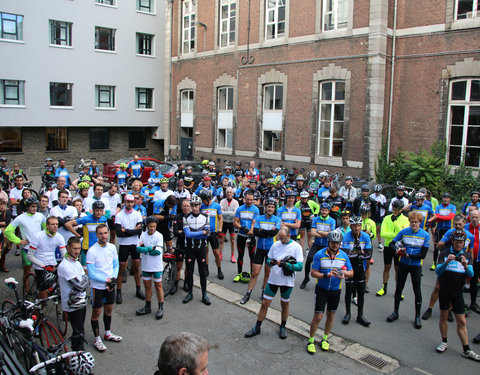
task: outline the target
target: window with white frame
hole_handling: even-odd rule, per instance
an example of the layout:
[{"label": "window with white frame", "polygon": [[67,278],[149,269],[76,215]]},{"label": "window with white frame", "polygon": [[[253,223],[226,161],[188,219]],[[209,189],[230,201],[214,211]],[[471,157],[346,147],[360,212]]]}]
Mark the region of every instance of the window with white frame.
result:
[{"label": "window with white frame", "polygon": [[286,0],[266,0],[266,7],[265,32],[265,36],[266,40],[278,38],[285,36],[286,8]]},{"label": "window with white frame", "polygon": [[463,163],[468,167],[480,167],[480,78],[476,79],[453,80],[450,85],[449,101],[448,144],[448,156],[447,160],[449,165],[460,165]]},{"label": "window with white frame", "polygon": [[95,27],[95,49],[104,50],[115,51],[115,29],[100,27]]},{"label": "window with white frame", "polygon": [[194,97],[194,90],[184,90],[180,92],[181,100],[180,106],[181,116],[181,137],[193,137],[193,119]]},{"label": "window with white frame", "polygon": [[192,0],[184,0],[182,3],[182,51],[184,54],[192,52],[195,50],[196,19],[195,8]]},{"label": "window with white frame", "polygon": [[0,38],[2,39],[19,40],[23,40],[23,16],[21,15],[12,14],[0,12]]},{"label": "window with white frame", "polygon": [[5,80],[1,79],[0,82],[0,105],[18,106],[25,105],[25,95],[24,91],[25,81],[15,80]]},{"label": "window with white frame", "polygon": [[217,93],[218,91],[217,100],[217,147],[220,148],[232,148],[232,140],[233,118],[234,91],[233,87],[219,87]]},{"label": "window with white frame", "polygon": [[153,55],[153,45],[154,35],[141,33],[136,33],[137,39],[136,37],[137,45],[137,54],[144,55]]},{"label": "window with white frame", "polygon": [[471,18],[480,17],[480,0],[455,0],[455,20],[459,20]]},{"label": "window with white frame", "polygon": [[317,154],[321,156],[338,157],[342,157],[343,145],[344,113],[345,103],[345,82],[341,81],[327,81],[321,83],[320,87],[319,114],[319,122],[318,126],[319,130]]},{"label": "window with white frame", "polygon": [[263,105],[262,128],[262,150],[264,151],[281,152],[282,134],[283,110],[283,85],[279,84],[273,84],[269,85],[265,85],[263,89]]},{"label": "window with white frame", "polygon": [[115,108],[115,86],[99,85],[95,85],[95,106],[98,108]]},{"label": "window with white frame", "polygon": [[54,20],[50,20],[50,44],[55,45],[68,46],[72,46],[72,23],[68,22]]},{"label": "window with white frame", "polygon": [[50,82],[50,106],[71,107],[72,105],[72,92],[73,84],[71,83],[54,82]]},{"label": "window with white frame", "polygon": [[115,6],[116,4],[116,0],[96,0],[94,1],[98,4],[102,4],[106,5]]},{"label": "window with white frame", "polygon": [[153,89],[151,88],[136,88],[136,108],[139,109],[152,109],[153,107]]},{"label": "window with white frame", "polygon": [[154,11],[154,0],[137,0],[136,9],[139,11],[150,13],[153,13]]},{"label": "window with white frame", "polygon": [[323,27],[322,31],[329,31],[334,30],[343,29],[347,28],[348,24],[348,0],[323,0]]},{"label": "window with white frame", "polygon": [[235,44],[236,34],[235,36],[236,22],[236,0],[220,0],[220,20],[219,47],[225,47],[230,46]]}]

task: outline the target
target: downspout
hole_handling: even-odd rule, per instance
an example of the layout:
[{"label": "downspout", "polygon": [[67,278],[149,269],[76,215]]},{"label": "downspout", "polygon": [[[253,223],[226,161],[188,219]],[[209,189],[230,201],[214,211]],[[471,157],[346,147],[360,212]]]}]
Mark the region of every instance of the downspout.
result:
[{"label": "downspout", "polygon": [[[169,10],[168,14],[170,26],[170,32],[169,45],[165,49],[167,53],[168,50],[168,62],[169,66],[167,67],[168,71],[169,82],[168,99],[168,108],[166,112],[166,116],[167,120],[167,124],[164,124],[164,158],[170,154],[171,130],[172,93],[172,58],[173,46],[171,41],[173,34],[173,12],[174,0],[168,0],[168,5]],[[178,155],[180,145],[177,145],[177,153]]]},{"label": "downspout", "polygon": [[387,162],[389,162],[390,158],[391,129],[392,123],[392,114],[393,110],[392,106],[393,104],[394,82],[394,76],[396,56],[396,42],[397,20],[397,11],[398,3],[397,5],[398,0],[395,0],[394,5],[393,36],[392,45],[391,68],[390,88],[389,109],[388,119],[387,140],[386,138],[387,146]]}]

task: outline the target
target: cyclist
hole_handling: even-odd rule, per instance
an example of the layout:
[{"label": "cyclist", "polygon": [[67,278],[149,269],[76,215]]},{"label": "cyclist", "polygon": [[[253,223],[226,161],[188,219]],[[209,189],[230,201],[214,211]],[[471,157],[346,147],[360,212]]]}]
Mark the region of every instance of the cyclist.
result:
[{"label": "cyclist", "polygon": [[320,215],[314,218],[312,222],[312,235],[315,239],[313,244],[308,252],[306,261],[305,266],[305,278],[301,284],[300,289],[304,289],[308,283],[310,279],[310,271],[312,262],[315,255],[318,251],[324,248],[328,245],[327,239],[329,232],[335,230],[336,224],[334,219],[329,216],[330,210],[330,205],[327,203],[322,203],[320,206]]},{"label": "cyclist", "polygon": [[259,209],[262,214],[263,212],[263,208],[261,205],[262,196],[261,192],[257,189],[257,181],[252,179],[248,183],[248,189],[253,192],[254,196],[254,203]]},{"label": "cyclist", "polygon": [[259,183],[257,188],[261,195],[263,197],[268,188],[266,176],[262,174],[262,175],[259,176]]},{"label": "cyclist", "polygon": [[277,205],[278,205],[280,198],[280,194],[278,190],[277,190],[275,186],[276,184],[275,179],[271,178],[267,180],[267,189],[264,193],[263,198],[266,202],[267,199],[271,199],[275,200],[276,204]]},{"label": "cyclist", "polygon": [[287,190],[290,189],[292,189],[297,186],[296,185],[295,177],[296,173],[295,170],[291,169],[289,170],[288,170],[286,179],[284,181],[284,185]]},{"label": "cyclist", "polygon": [[370,209],[371,216],[374,217],[376,216],[377,203],[374,199],[370,197],[370,190],[368,186],[369,185],[364,184],[361,188],[361,195],[355,198],[354,202],[353,203],[353,213],[356,217],[361,215],[360,211],[360,207],[363,205],[368,205]]},{"label": "cyclist", "polygon": [[142,273],[142,277],[145,289],[145,305],[143,308],[136,310],[136,315],[146,315],[151,313],[152,285],[152,277],[153,279],[158,301],[158,307],[155,318],[158,320],[163,318],[164,293],[162,286],[163,261],[164,245],[162,234],[157,231],[157,227],[158,219],[154,216],[149,216],[146,220],[147,231],[142,232],[137,246],[136,251],[141,254]]},{"label": "cyclist", "polygon": [[244,173],[242,167],[242,162],[240,161],[236,161],[235,164],[235,168],[233,172],[234,176],[237,176],[237,172],[241,172],[241,176],[243,177]]},{"label": "cyclist", "polygon": [[193,169],[193,167],[191,166],[187,166],[186,168],[186,172],[183,178],[185,184],[185,188],[191,192],[193,192],[195,180],[194,182]]},{"label": "cyclist", "polygon": [[9,175],[9,171],[7,165],[7,158],[3,157],[0,157],[0,177],[2,186],[4,191],[8,192],[10,189]]},{"label": "cyclist", "polygon": [[436,216],[434,212],[430,206],[424,203],[425,199],[425,194],[419,192],[415,195],[416,201],[410,205],[410,212],[418,211],[422,214],[423,218],[421,225],[422,229],[426,230],[430,227],[432,222],[436,221]]},{"label": "cyclist", "polygon": [[225,196],[225,191],[230,185],[230,181],[228,178],[228,176],[222,176],[220,185],[216,190],[216,194],[215,201],[219,203]]},{"label": "cyclist", "polygon": [[[187,199],[185,200],[190,200],[191,196],[191,194],[185,187],[185,183],[183,179],[179,179],[177,182],[177,189],[174,191],[174,195],[177,200],[178,204],[181,204],[181,201]],[[177,207],[178,210],[181,207]]]},{"label": "cyclist", "polygon": [[441,252],[438,259],[438,266],[435,272],[438,274],[439,286],[440,321],[439,326],[442,339],[442,343],[435,349],[442,354],[448,347],[447,340],[448,325],[447,320],[450,307],[452,305],[457,323],[457,333],[461,341],[463,348],[462,356],[476,361],[480,361],[480,356],[471,350],[468,343],[468,334],[465,317],[465,305],[462,291],[465,284],[466,277],[473,277],[472,258],[471,254],[464,251],[465,243],[467,237],[464,231],[456,231],[451,235],[452,247]]},{"label": "cyclist", "polygon": [[242,276],[243,262],[245,250],[247,246],[251,265],[252,266],[256,243],[253,231],[254,225],[257,218],[260,214],[259,209],[253,204],[254,198],[254,194],[249,190],[247,190],[244,195],[244,199],[245,203],[238,208],[235,213],[234,223],[234,227],[238,229],[237,248],[238,253],[237,260],[237,274],[232,281],[238,282]]},{"label": "cyclist", "polygon": [[135,202],[133,209],[141,214],[143,219],[146,219],[147,215],[147,211],[143,203],[144,196],[142,194],[138,193],[132,193],[132,194],[134,197],[134,204]]},{"label": "cyclist", "polygon": [[88,179],[97,183],[98,181],[97,179],[92,177],[89,173],[89,166],[85,165],[84,165],[82,169],[79,173],[78,176],[72,183],[73,188],[77,188],[77,183],[84,180],[87,180],[87,176],[88,178]]},{"label": "cyclist", "polygon": [[403,200],[396,200],[392,205],[393,212],[391,215],[387,215],[382,222],[381,229],[381,236],[385,239],[385,244],[383,256],[384,263],[383,278],[383,287],[375,294],[380,297],[387,293],[387,290],[389,275],[393,259],[394,263],[395,279],[397,275],[398,262],[399,258],[393,248],[389,246],[393,238],[402,230],[409,227],[409,220],[403,213],[404,204]]},{"label": "cyclist", "polygon": [[225,165],[224,170],[225,171],[224,176],[228,177],[229,182],[233,182],[235,179],[234,173],[233,175],[232,172],[232,168],[229,164]]},{"label": "cyclist", "polygon": [[342,250],[348,255],[354,272],[353,277],[345,279],[346,290],[345,293],[345,299],[346,313],[341,323],[348,324],[351,317],[350,309],[351,305],[352,295],[355,289],[357,296],[357,308],[358,306],[357,322],[367,328],[371,323],[363,316],[364,306],[364,296],[366,289],[367,276],[366,272],[368,263],[372,253],[372,247],[369,235],[361,229],[363,222],[362,218],[357,216],[350,217],[350,226],[351,230],[343,237]]},{"label": "cyclist", "polygon": [[[31,197],[26,202],[27,211],[12,220],[5,230],[5,237],[13,243],[17,245],[21,245],[22,249],[21,251],[23,268],[23,280],[30,273],[32,262],[27,258],[27,253],[30,242],[33,240],[35,234],[43,230],[46,226],[46,220],[44,216],[37,212],[38,207],[38,203],[35,198]],[[15,235],[15,231],[18,227],[20,229],[21,239]]]},{"label": "cyclist", "polygon": [[55,166],[51,163],[53,163],[53,159],[49,157],[45,159],[44,170],[42,174],[42,182],[47,186],[55,182]]},{"label": "cyclist", "polygon": [[58,219],[54,216],[50,216],[46,221],[46,229],[35,234],[30,241],[28,250],[26,249],[28,260],[32,263],[39,286],[39,298],[42,299],[47,297],[47,289],[52,285],[48,285],[45,279],[47,272],[53,272],[56,270],[57,262],[57,250],[61,255],[60,260],[64,257],[66,252],[64,239],[61,235],[57,234],[58,228]]},{"label": "cyclist", "polygon": [[20,175],[15,178],[15,187],[11,188],[9,194],[10,202],[12,209],[12,217],[15,218],[21,213],[17,213],[18,207],[20,203],[21,200],[23,199],[22,194],[23,190],[25,189],[23,185],[23,176]]},{"label": "cyclist", "polygon": [[58,180],[59,177],[64,177],[66,182],[65,184],[65,188],[69,189],[69,187],[72,183],[68,170],[66,167],[66,163],[64,159],[60,159],[59,161],[59,165],[56,169],[55,172],[55,176]]},{"label": "cyclist", "polygon": [[69,221],[78,216],[77,211],[74,206],[68,206],[68,198],[69,196],[67,191],[64,190],[58,193],[58,200],[59,204],[51,209],[50,214],[53,216],[57,217],[59,222],[58,233],[63,237],[66,242],[74,235],[65,228],[65,223]]},{"label": "cyclist", "polygon": [[[254,224],[253,234],[258,237],[257,246],[252,261],[252,274],[247,289],[246,293],[240,302],[240,304],[244,304],[248,301],[255,286],[263,264],[267,260],[268,253],[274,242],[274,238],[280,229],[281,225],[281,219],[277,216],[274,215],[276,206],[276,202],[270,199],[265,201],[266,213],[257,217]],[[270,272],[270,268],[266,263],[264,274],[264,278],[262,286],[262,296],[268,280]]]},{"label": "cyclist", "polygon": [[185,236],[185,241],[186,255],[185,253],[186,267],[185,280],[188,290],[187,294],[182,302],[187,303],[193,299],[193,276],[195,261],[197,261],[201,287],[202,291],[202,302],[206,305],[210,305],[211,301],[207,294],[207,282],[206,251],[207,241],[210,231],[209,223],[210,221],[208,216],[200,212],[201,200],[198,196],[194,195],[191,199],[190,204],[192,210],[190,214],[184,216],[183,221],[183,232]]},{"label": "cyclist", "polygon": [[10,180],[13,185],[16,176],[22,176],[25,182],[29,182],[28,178],[25,173],[20,167],[18,163],[15,163],[12,170],[10,174]]},{"label": "cyclist", "polygon": [[[4,237],[3,233],[9,224],[11,220],[11,210],[7,209],[7,204],[8,198],[0,197],[0,272],[9,272],[5,264],[6,260],[6,256],[11,248],[11,243],[8,239]],[[0,188],[1,190],[1,183]]]},{"label": "cyclist", "polygon": [[271,247],[268,253],[267,259],[267,263],[271,268],[267,284],[264,291],[261,307],[257,316],[257,321],[255,325],[252,329],[245,333],[245,337],[249,338],[259,334],[261,331],[261,325],[267,313],[269,307],[278,290],[280,289],[281,300],[281,323],[279,333],[281,339],[287,339],[286,323],[289,315],[289,303],[295,280],[295,272],[301,271],[303,266],[303,254],[301,246],[290,238],[290,229],[284,227],[279,230],[277,235],[278,239]]},{"label": "cyclist", "polygon": [[95,179],[99,177],[100,173],[100,171],[97,165],[97,161],[96,158],[92,157],[91,160],[90,166],[88,172],[92,179]]},{"label": "cyclist", "polygon": [[184,168],[184,164],[185,163],[181,162],[177,165],[177,169],[174,173],[174,177],[175,176],[177,180],[182,179],[183,179],[184,175],[185,175],[186,171]]},{"label": "cyclist", "polygon": [[133,195],[127,194],[124,199],[125,203],[124,207],[116,216],[114,226],[118,241],[119,247],[118,251],[119,265],[119,273],[122,277],[117,280],[117,284],[116,303],[119,304],[123,303],[122,292],[123,276],[126,269],[129,256],[131,257],[136,287],[136,297],[145,301],[145,295],[141,289],[140,284],[140,254],[136,251],[140,235],[142,234],[142,227],[143,219],[141,214],[133,209],[134,201]]},{"label": "cyclist", "polygon": [[93,305],[91,319],[91,324],[95,340],[94,344],[95,349],[102,352],[108,349],[101,340],[99,332],[99,318],[103,307],[103,320],[105,328],[105,332],[104,339],[108,341],[120,342],[123,337],[113,334],[111,330],[112,313],[115,297],[115,285],[117,280],[119,269],[119,265],[117,253],[115,246],[108,242],[108,235],[109,231],[107,225],[103,224],[99,224],[95,229],[95,237],[99,240],[89,249],[86,260],[88,273],[92,290],[92,301]]},{"label": "cyclist", "polygon": [[[84,204],[85,212],[93,213],[92,209],[93,205],[93,203],[97,201],[101,201],[104,205],[105,209],[105,215],[108,218],[112,217],[111,216],[111,212],[108,199],[107,199],[103,196],[104,190],[104,186],[99,183],[94,184],[93,195],[94,196],[88,197],[84,200]],[[114,212],[116,211],[116,207],[114,207]]]},{"label": "cyclist", "polygon": [[343,236],[347,235],[345,234],[351,231],[350,224],[350,218],[351,216],[349,211],[343,211],[341,215],[341,226],[338,228],[341,232]]},{"label": "cyclist", "polygon": [[39,199],[39,206],[37,211],[45,216],[46,219],[50,214],[50,210],[48,207],[49,200],[48,196],[44,195],[41,195]]},{"label": "cyclist", "polygon": [[331,180],[330,179],[327,174],[323,183],[320,187],[317,192],[317,196],[319,201],[320,202],[324,201],[330,194],[330,189],[332,186]]},{"label": "cyclist", "polygon": [[480,192],[476,191],[472,191],[470,195],[471,199],[471,201],[464,204],[462,208],[462,213],[466,215],[468,214],[468,208],[471,206],[475,206],[479,208],[480,210]]},{"label": "cyclist", "polygon": [[353,183],[353,177],[348,175],[345,179],[345,185],[341,187],[338,193],[341,197],[343,197],[346,203],[346,207],[348,208],[352,208],[354,200],[355,200],[357,196],[357,192],[356,188],[352,185]]},{"label": "cyclist", "polygon": [[308,353],[313,354],[316,352],[314,338],[320,322],[322,320],[325,310],[327,306],[327,316],[325,326],[324,334],[321,341],[321,348],[324,352],[329,350],[328,336],[330,333],[334,323],[335,314],[340,300],[341,290],[341,280],[346,277],[352,277],[354,273],[348,255],[340,249],[343,237],[339,230],[334,230],[329,232],[327,239],[328,246],[317,252],[314,257],[312,267],[311,276],[318,279],[315,289],[315,305],[314,314],[310,326],[309,338],[306,349]]},{"label": "cyclist", "polygon": [[300,200],[294,206],[299,209],[301,213],[300,236],[300,245],[303,249],[305,241],[305,231],[307,235],[307,250],[312,247],[312,235],[311,231],[312,227],[312,218],[318,215],[320,210],[320,206],[313,200],[309,199],[310,195],[308,191],[304,190],[300,192]]},{"label": "cyclist", "polygon": [[223,220],[223,224],[220,234],[219,232],[220,240],[220,255],[222,259],[223,256],[224,239],[228,231],[230,235],[231,253],[231,262],[236,264],[236,259],[234,255],[235,243],[235,229],[233,225],[236,211],[238,209],[239,205],[238,201],[233,198],[234,192],[232,187],[228,187],[226,190],[226,197],[220,201],[220,207],[222,211]]},{"label": "cyclist", "polygon": [[169,179],[165,177],[163,177],[160,181],[160,189],[155,192],[153,200],[156,201],[162,201],[166,199],[169,195],[174,195],[174,192],[168,188],[169,183]]},{"label": "cyclist", "polygon": [[385,195],[382,194],[382,185],[378,184],[374,186],[374,193],[370,194],[370,198],[376,202],[376,207],[375,214],[372,214],[372,217],[376,224],[376,235],[378,239],[378,245],[379,251],[383,251],[384,247],[382,243],[381,232],[381,225],[385,216],[387,205],[387,201]]},{"label": "cyclist", "polygon": [[433,271],[435,269],[439,251],[437,247],[438,243],[448,230],[452,229],[453,225],[453,219],[456,214],[456,207],[450,203],[451,199],[450,193],[446,192],[442,196],[442,203],[435,208],[436,221],[437,223],[434,238],[434,244],[433,263],[430,269]]},{"label": "cyclist", "polygon": [[[58,193],[63,190],[67,191],[69,195],[69,197],[68,201],[71,201],[72,197],[72,196],[67,186],[65,177],[62,176],[57,178],[57,186],[52,190],[47,192],[46,194],[49,198],[49,203],[48,207],[51,209],[53,207],[58,204]],[[84,200],[87,196],[83,194],[80,194]],[[78,189],[82,190],[86,187],[83,185]]]},{"label": "cyclist", "polygon": [[128,163],[127,167],[127,171],[131,174],[130,175],[136,179],[141,179],[142,173],[143,175],[144,166],[143,162],[139,159],[138,155],[134,155],[134,159]]},{"label": "cyclist", "polygon": [[[191,214],[191,208],[190,201],[184,199],[181,203],[181,209],[175,216],[173,220],[173,234],[177,239],[177,248],[180,250],[177,254],[177,272],[175,281],[169,293],[173,295],[177,292],[178,288],[178,283],[180,279],[183,263],[184,255],[186,251],[185,242],[185,238],[183,230],[183,218]],[[188,289],[185,279],[184,280],[183,288],[187,293]]]},{"label": "cyclist", "polygon": [[156,201],[154,205],[153,214],[158,220],[157,231],[161,233],[163,237],[164,242],[168,251],[172,246],[172,236],[170,230],[171,225],[173,217],[176,215],[177,202],[176,198],[172,194],[163,201]]},{"label": "cyclist", "polygon": [[399,184],[396,188],[396,196],[391,199],[388,211],[393,213],[393,209],[392,205],[395,201],[400,200],[404,203],[404,208],[402,210],[407,211],[409,207],[409,201],[407,197],[405,195],[405,186]]},{"label": "cyclist", "polygon": [[478,288],[477,281],[480,276],[480,253],[479,249],[480,241],[480,212],[477,210],[475,210],[470,212],[470,222],[465,227],[465,231],[473,235],[472,244],[473,242],[472,256],[473,254],[473,268],[474,274],[470,282],[470,294],[471,300],[470,309],[480,315],[480,308],[476,303]]},{"label": "cyclist", "polygon": [[118,186],[113,182],[108,190],[108,191],[102,194],[102,199],[106,200],[110,209],[110,217],[107,222],[110,232],[110,242],[115,244],[116,235],[114,226],[115,218],[116,214],[121,210],[122,206],[122,199],[118,191]]},{"label": "cyclist", "polygon": [[387,322],[392,322],[400,318],[398,314],[402,293],[408,274],[410,273],[412,281],[413,290],[415,295],[415,314],[414,327],[419,330],[422,326],[420,317],[422,300],[421,286],[422,268],[422,259],[424,259],[428,251],[430,234],[421,228],[421,223],[425,220],[421,212],[414,211],[409,213],[408,217],[410,222],[410,227],[401,230],[394,238],[390,244],[391,248],[396,250],[396,254],[400,256],[397,273],[397,282],[395,294],[394,310],[392,314],[387,317]]},{"label": "cyclist", "polygon": [[297,230],[300,228],[301,222],[301,212],[295,205],[296,197],[296,193],[292,190],[287,190],[285,193],[286,198],[286,202],[284,206],[280,207],[277,211],[277,215],[281,218],[282,222],[282,226],[285,226],[290,229],[290,235],[292,239],[296,239],[298,234]]},{"label": "cyclist", "polygon": [[161,179],[164,177],[162,173],[160,171],[160,167],[157,165],[156,164],[154,170],[150,172],[149,179],[152,179],[154,184],[159,184]]},{"label": "cyclist", "polygon": [[305,179],[302,174],[295,177],[296,185],[294,190],[296,190],[297,199],[299,199],[299,194],[304,190],[306,190],[305,185]]},{"label": "cyclist", "polygon": [[216,169],[215,167],[215,163],[214,161],[210,161],[208,164],[207,172],[208,176],[210,176],[212,180],[213,185],[217,185],[219,183],[221,175],[221,172]]},{"label": "cyclist", "polygon": [[[370,212],[371,206],[367,204],[362,204],[359,209],[362,220],[362,231],[366,232],[369,236],[372,242],[376,237],[376,224],[370,217]],[[366,278],[366,293],[369,293],[368,283],[370,275],[370,264],[374,264],[373,255],[372,255],[367,263]]]},{"label": "cyclist", "polygon": [[118,184],[119,185],[125,185],[128,177],[128,172],[126,171],[127,165],[126,163],[121,163],[119,167],[119,170],[115,172],[114,182]]},{"label": "cyclist", "polygon": [[339,227],[341,224],[341,219],[340,219],[342,211],[346,208],[346,202],[344,198],[337,193],[337,189],[332,185],[329,190],[329,196],[325,198],[323,202],[327,203],[331,206],[330,213],[331,217],[336,221],[336,227]]},{"label": "cyclist", "polygon": [[213,199],[216,195],[216,190],[212,184],[212,178],[208,175],[206,175],[203,179],[203,184],[201,185],[199,185],[194,194],[198,196],[200,192],[200,191],[205,190],[210,191],[212,195],[212,197]]},{"label": "cyclist", "polygon": [[160,188],[155,183],[155,182],[154,178],[150,177],[147,182],[147,185],[142,188],[140,192],[141,195],[143,195],[147,211],[147,215],[151,215],[153,211],[154,200],[154,195]]},{"label": "cyclist", "polygon": [[307,190],[310,194],[310,198],[317,202],[318,200],[317,196],[317,192],[319,189],[321,185],[320,181],[317,179],[317,175],[316,171],[311,170],[309,174],[309,178],[307,186]]},{"label": "cyclist", "polygon": [[86,316],[86,294],[88,283],[88,279],[82,266],[78,259],[81,252],[81,247],[80,240],[75,237],[70,237],[67,243],[66,249],[67,253],[62,261],[58,266],[57,273],[61,296],[62,310],[67,313],[68,319],[72,328],[72,338],[71,336],[72,351],[84,351],[84,336],[85,332],[84,328],[84,324]]}]

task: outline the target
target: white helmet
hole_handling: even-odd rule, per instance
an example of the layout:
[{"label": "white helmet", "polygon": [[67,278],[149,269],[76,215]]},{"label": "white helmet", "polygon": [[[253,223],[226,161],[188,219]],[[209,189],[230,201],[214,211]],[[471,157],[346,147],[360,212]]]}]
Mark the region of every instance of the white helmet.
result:
[{"label": "white helmet", "polygon": [[333,230],[328,233],[328,237],[327,238],[328,242],[342,242],[343,240],[343,236],[340,230]]},{"label": "white helmet", "polygon": [[84,352],[76,356],[71,357],[68,367],[71,372],[76,375],[85,375],[92,374],[95,367],[95,361],[93,355],[89,352]]},{"label": "white helmet", "polygon": [[306,191],[301,191],[300,193],[300,197],[303,198],[307,198],[309,197],[309,193]]}]

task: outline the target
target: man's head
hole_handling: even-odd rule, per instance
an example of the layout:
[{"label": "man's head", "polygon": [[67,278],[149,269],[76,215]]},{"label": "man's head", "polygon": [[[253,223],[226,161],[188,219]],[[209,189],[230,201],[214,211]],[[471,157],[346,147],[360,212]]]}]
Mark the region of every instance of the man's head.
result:
[{"label": "man's head", "polygon": [[472,203],[476,204],[476,202],[477,204],[480,198],[480,193],[477,191],[473,191],[471,194],[471,199]]},{"label": "man's head", "polygon": [[275,200],[270,198],[265,201],[265,207],[267,216],[271,216],[274,214],[276,206],[276,202]]},{"label": "man's head", "polygon": [[60,190],[58,194],[58,199],[60,206],[66,206],[68,201],[69,195],[67,191],[65,190]]},{"label": "man's head", "polygon": [[103,246],[107,243],[109,236],[109,231],[107,225],[103,224],[99,224],[96,228],[96,233],[97,239],[99,244]]},{"label": "man's head", "polygon": [[32,215],[36,213],[38,208],[38,203],[36,199],[32,197],[25,199],[25,204],[27,208],[27,212]]},{"label": "man's head", "polygon": [[328,249],[330,252],[335,254],[339,249],[343,240],[343,236],[340,230],[334,230],[329,232],[327,237],[328,245]]},{"label": "man's head", "polygon": [[127,194],[125,197],[125,210],[128,211],[132,210],[135,202],[134,196],[130,194]]},{"label": "man's head", "polygon": [[480,224],[480,211],[476,210],[472,211],[471,210],[470,217],[470,221],[473,226],[476,227]]},{"label": "man's head", "polygon": [[73,201],[73,205],[79,214],[83,211],[83,204],[81,199],[77,199]]},{"label": "man's head", "polygon": [[21,175],[17,175],[15,178],[15,185],[17,189],[22,189],[23,185],[23,176]]},{"label": "man's head", "polygon": [[278,240],[284,245],[288,243],[290,239],[290,231],[288,228],[284,227],[282,227],[279,231],[277,235]]},{"label": "man's head", "polygon": [[455,251],[458,252],[462,250],[464,248],[467,237],[466,233],[462,230],[456,230],[452,233],[451,237],[452,245]]},{"label": "man's head", "polygon": [[203,181],[205,187],[210,187],[211,183],[211,177],[207,175],[203,178]]},{"label": "man's head", "polygon": [[183,214],[189,214],[191,211],[191,207],[190,202],[186,199],[185,198],[182,202],[181,206]]},{"label": "man's head", "polygon": [[62,169],[65,168],[66,162],[64,159],[60,159],[59,162],[60,169],[61,167]]},{"label": "man's head", "polygon": [[414,232],[418,231],[420,227],[421,222],[423,221],[423,217],[421,213],[418,211],[411,211],[408,216],[408,218],[410,222],[410,226]]},{"label": "man's head", "polygon": [[108,192],[110,196],[114,196],[118,191],[118,186],[116,184],[112,184],[109,189]]},{"label": "man's head", "polygon": [[103,202],[99,200],[95,201],[94,201],[92,205],[93,216],[98,219],[102,216],[104,212],[105,206]]},{"label": "man's head", "polygon": [[57,232],[59,223],[58,218],[55,216],[51,216],[47,218],[46,223],[46,228],[49,233],[54,234]]},{"label": "man's head", "polygon": [[352,216],[349,220],[350,227],[354,236],[358,237],[360,235],[362,223],[362,218],[357,216]]},{"label": "man's head", "polygon": [[96,183],[94,186],[94,194],[95,198],[100,199],[104,191],[104,186],[101,184],[100,183]]},{"label": "man's head", "polygon": [[234,192],[232,187],[228,187],[226,190],[226,197],[228,201],[229,199],[229,201],[233,199]]},{"label": "man's head", "polygon": [[45,211],[46,210],[48,206],[49,200],[48,196],[44,195],[42,195],[39,199],[39,206],[41,211]]},{"label": "man's head", "polygon": [[208,358],[209,346],[206,340],[195,334],[183,332],[177,335],[168,336],[163,343],[160,350],[158,361],[158,375],[208,375]]},{"label": "man's head", "polygon": [[81,250],[81,244],[80,239],[75,236],[72,236],[67,242],[67,246],[66,246],[68,254],[75,259],[76,259],[80,256]]},{"label": "man's head", "polygon": [[134,160],[136,163],[139,159],[138,155],[134,155]]},{"label": "man's head", "polygon": [[244,202],[247,207],[250,207],[253,203],[254,199],[254,195],[252,191],[251,190],[247,190],[244,194]]},{"label": "man's head", "polygon": [[57,180],[57,188],[58,190],[62,190],[65,186],[66,185],[66,181],[65,177],[61,176],[63,177],[58,177]]},{"label": "man's head", "polygon": [[331,207],[328,203],[322,203],[320,206],[320,215],[325,218],[329,215]]},{"label": "man's head", "polygon": [[361,190],[361,194],[364,199],[365,199],[369,196],[370,190],[368,186],[369,185],[364,184],[363,186],[362,184]]},{"label": "man's head", "polygon": [[350,212],[348,211],[343,211],[341,214],[341,220],[342,224],[344,227],[348,227],[350,224]]},{"label": "man's head", "polygon": [[352,185],[353,181],[353,177],[351,176],[347,176],[345,179],[345,183],[346,187],[350,187]]},{"label": "man's head", "polygon": [[177,200],[175,196],[173,195],[169,195],[165,200],[164,204],[165,208],[173,209],[172,208],[177,205]]}]

